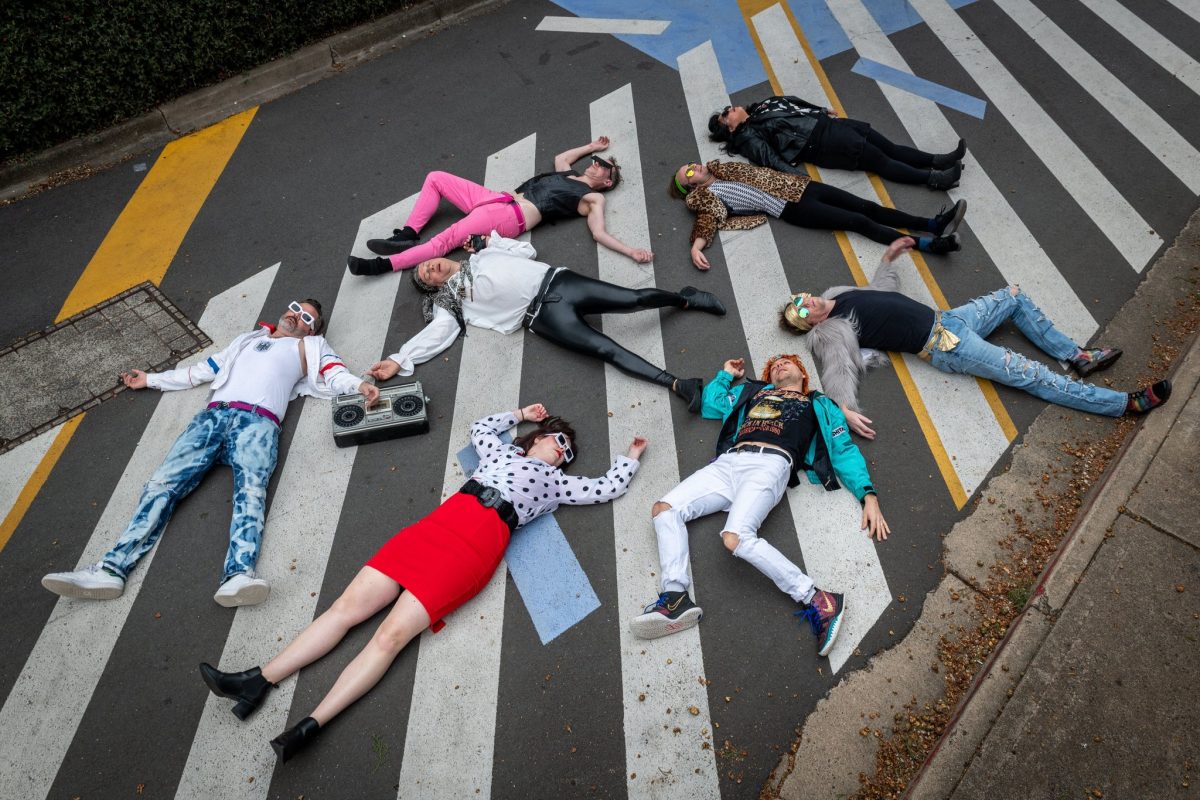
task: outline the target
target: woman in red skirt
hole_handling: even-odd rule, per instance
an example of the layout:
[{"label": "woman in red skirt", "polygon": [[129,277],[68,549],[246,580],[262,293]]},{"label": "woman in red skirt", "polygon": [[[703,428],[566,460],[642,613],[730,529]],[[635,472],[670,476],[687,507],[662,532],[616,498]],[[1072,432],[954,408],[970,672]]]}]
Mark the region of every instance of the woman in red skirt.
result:
[{"label": "woman in red skirt", "polygon": [[[516,528],[564,504],[581,505],[607,502],[624,494],[638,468],[647,440],[635,437],[624,456],[617,457],[605,476],[594,478],[568,476],[560,469],[574,459],[574,431],[566,421],[549,415],[542,404],[534,404],[513,412],[498,413],[472,423],[471,440],[481,463],[464,486],[423,519],[394,535],[368,562],[334,603],[266,665],[237,673],[224,673],[205,663],[199,666],[203,679],[213,693],[237,700],[232,712],[242,720],[258,708],[274,685],[328,653],[354,627],[390,604],[395,604],[367,646],[353,659],[311,715],[270,742],[284,762],[314,739],[329,721],[376,685],[401,651],[413,638],[475,596],[492,577]],[[537,429],[507,444],[498,435],[523,421],[538,422]]]}]

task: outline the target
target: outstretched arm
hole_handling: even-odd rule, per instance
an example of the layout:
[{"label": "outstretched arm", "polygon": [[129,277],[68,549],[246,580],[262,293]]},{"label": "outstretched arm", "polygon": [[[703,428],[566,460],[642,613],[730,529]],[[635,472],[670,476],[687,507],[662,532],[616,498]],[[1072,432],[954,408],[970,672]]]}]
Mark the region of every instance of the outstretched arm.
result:
[{"label": "outstretched arm", "polygon": [[432,321],[419,333],[406,342],[398,352],[372,365],[368,372],[370,376],[380,381],[389,379],[398,374],[405,376],[412,375],[416,365],[426,362],[452,345],[458,337],[460,330],[457,322],[451,314],[440,307],[436,307]]},{"label": "outstretched arm", "polygon": [[563,171],[570,170],[575,162],[584,157],[607,149],[610,143],[608,136],[601,136],[595,140],[586,144],[563,152],[555,156],[554,165],[556,171]]},{"label": "outstretched arm", "polygon": [[650,250],[630,247],[607,232],[604,217],[604,197],[598,193],[589,193],[582,198],[581,205],[586,204],[587,208],[586,213],[587,223],[595,241],[609,249],[622,254],[639,263],[649,263],[653,258],[653,254]]},{"label": "outstretched arm", "polygon": [[900,291],[900,278],[896,261],[903,255],[910,253],[917,243],[910,237],[903,237],[892,242],[885,251],[878,266],[874,276],[869,284],[871,288],[883,291]]}]

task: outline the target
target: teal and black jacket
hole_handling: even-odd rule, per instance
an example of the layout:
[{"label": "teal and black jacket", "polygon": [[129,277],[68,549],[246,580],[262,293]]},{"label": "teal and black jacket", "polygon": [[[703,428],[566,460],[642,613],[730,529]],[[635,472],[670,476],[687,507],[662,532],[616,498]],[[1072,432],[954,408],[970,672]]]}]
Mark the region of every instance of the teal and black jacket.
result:
[{"label": "teal and black jacket", "polygon": [[[803,464],[793,464],[789,487],[799,485],[799,470],[804,469],[811,483],[820,483],[830,492],[844,485],[861,503],[867,494],[875,493],[863,456],[852,440],[846,419],[837,404],[820,392],[812,391],[810,395],[821,436],[813,436]],[[716,451],[718,457],[737,443],[737,433],[741,427],[750,401],[763,388],[774,388],[772,384],[749,380],[734,387],[732,375],[722,369],[704,388],[701,414],[706,418],[723,420]]]}]

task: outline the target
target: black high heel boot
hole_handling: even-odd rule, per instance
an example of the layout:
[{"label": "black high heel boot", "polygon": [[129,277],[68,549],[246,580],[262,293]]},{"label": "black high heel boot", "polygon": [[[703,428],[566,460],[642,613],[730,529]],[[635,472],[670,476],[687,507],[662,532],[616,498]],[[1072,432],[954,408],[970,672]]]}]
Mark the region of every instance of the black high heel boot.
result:
[{"label": "black high heel boot", "polygon": [[218,696],[231,698],[238,701],[232,709],[232,713],[243,721],[260,706],[266,696],[275,686],[264,678],[259,667],[237,673],[224,673],[205,663],[201,663],[199,668],[203,679],[210,690]]},{"label": "black high heel boot", "polygon": [[311,717],[306,717],[294,726],[271,740],[270,744],[282,762],[286,762],[311,743],[317,736],[321,730],[319,724]]}]

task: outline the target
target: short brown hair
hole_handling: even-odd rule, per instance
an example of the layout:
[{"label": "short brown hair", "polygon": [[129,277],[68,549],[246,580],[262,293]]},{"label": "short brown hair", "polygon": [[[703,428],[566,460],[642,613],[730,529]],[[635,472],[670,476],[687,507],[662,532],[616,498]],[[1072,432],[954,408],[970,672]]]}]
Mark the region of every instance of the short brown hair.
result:
[{"label": "short brown hair", "polygon": [[317,321],[312,330],[312,334],[321,334],[326,326],[321,303],[317,300],[312,298],[306,298],[300,302],[313,306],[316,312]]},{"label": "short brown hair", "polygon": [[575,431],[569,422],[558,416],[550,416],[539,422],[537,428],[530,432],[514,439],[513,444],[527,453],[537,439],[542,436],[562,433],[567,436],[570,441],[577,458],[579,453],[579,449]]}]

